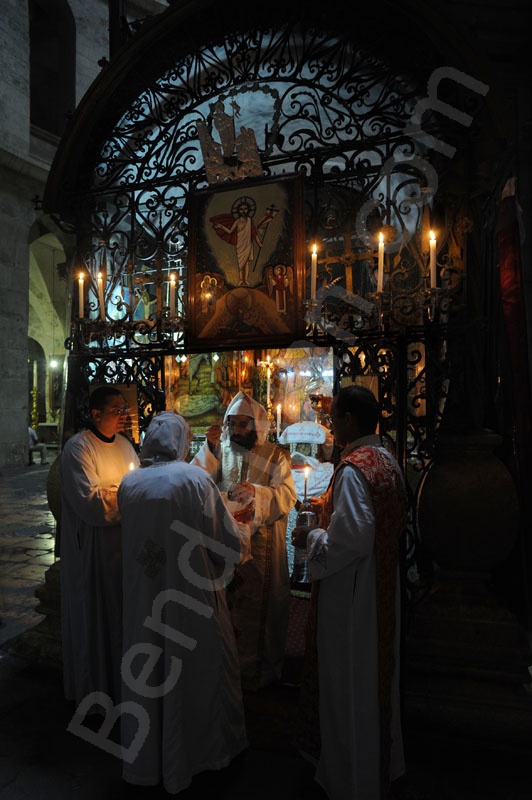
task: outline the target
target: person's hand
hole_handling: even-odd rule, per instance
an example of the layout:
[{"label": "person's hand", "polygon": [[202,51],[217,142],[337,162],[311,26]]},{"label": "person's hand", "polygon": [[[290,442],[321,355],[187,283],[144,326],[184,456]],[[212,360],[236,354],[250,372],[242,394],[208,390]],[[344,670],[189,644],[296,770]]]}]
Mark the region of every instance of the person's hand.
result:
[{"label": "person's hand", "polygon": [[310,527],[305,525],[298,525],[293,528],[291,536],[291,541],[293,546],[296,547],[306,549],[307,539],[310,529]]},{"label": "person's hand", "polygon": [[318,519],[321,513],[323,505],[323,500],[321,496],[311,497],[308,498],[310,502],[312,511],[315,513]]},{"label": "person's hand", "polygon": [[217,447],[220,441],[221,434],[222,430],[220,425],[214,424],[206,429],[205,433],[207,441],[212,448]]},{"label": "person's hand", "polygon": [[248,504],[255,496],[255,486],[252,484],[247,482],[243,482],[235,485],[228,494],[228,498],[231,500],[241,504]]}]

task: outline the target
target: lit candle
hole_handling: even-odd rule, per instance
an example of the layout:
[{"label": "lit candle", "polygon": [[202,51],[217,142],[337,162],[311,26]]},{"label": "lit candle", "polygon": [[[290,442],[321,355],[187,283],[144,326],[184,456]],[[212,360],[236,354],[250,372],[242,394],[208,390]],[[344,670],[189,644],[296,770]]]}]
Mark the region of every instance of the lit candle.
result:
[{"label": "lit candle", "polygon": [[174,318],[175,314],[175,298],[176,282],[175,275],[171,273],[170,278],[170,304],[169,302],[170,308],[170,317]]},{"label": "lit candle", "polygon": [[78,284],[78,291],[79,313],[79,318],[82,319],[84,315],[84,280],[83,273],[80,273]]},{"label": "lit candle", "polygon": [[269,362],[270,360],[270,356],[267,356],[267,408],[269,408],[270,402],[271,380],[271,371]]},{"label": "lit candle", "polygon": [[97,277],[98,289],[98,293],[100,313],[101,320],[105,322],[105,308],[104,295],[102,274],[99,272]]},{"label": "lit candle", "polygon": [[307,499],[307,494],[308,480],[310,468],[309,466],[306,466],[304,470],[304,501],[308,500]]},{"label": "lit candle", "polygon": [[281,428],[281,405],[279,402],[277,405],[277,439],[279,439]]},{"label": "lit candle", "polygon": [[378,261],[377,284],[377,292],[382,292],[383,288],[384,262],[384,247],[383,236],[382,231],[379,235],[378,254]]},{"label": "lit candle", "polygon": [[314,299],[316,294],[317,274],[317,248],[314,243],[311,259],[311,267],[310,290],[310,295],[311,299]]},{"label": "lit candle", "polygon": [[430,231],[430,238],[429,242],[430,252],[430,259],[429,263],[430,271],[430,288],[437,288],[436,257],[436,240],[433,231]]}]

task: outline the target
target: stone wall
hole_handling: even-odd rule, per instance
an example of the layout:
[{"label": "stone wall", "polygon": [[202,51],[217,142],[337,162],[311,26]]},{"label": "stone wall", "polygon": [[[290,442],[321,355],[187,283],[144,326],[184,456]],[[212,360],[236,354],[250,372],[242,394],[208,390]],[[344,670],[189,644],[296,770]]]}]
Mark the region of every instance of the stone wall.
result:
[{"label": "stone wall", "polygon": [[[58,142],[50,135],[40,136],[30,125],[30,53],[28,3],[17,0],[2,0],[2,13],[0,17],[0,179],[0,406],[0,467],[24,465],[27,459],[28,373],[28,337],[29,247],[33,237],[31,231],[41,216],[32,199],[42,196]],[[70,5],[76,25],[76,104],[80,101],[101,70],[98,60],[109,57],[109,21],[107,0],[71,0]],[[140,18],[165,10],[168,4],[152,0],[138,0],[128,5],[128,18]],[[39,333],[32,330],[32,336],[45,345],[51,333],[43,328]],[[53,319],[51,311],[42,315],[44,320]]]},{"label": "stone wall", "polygon": [[28,257],[27,236],[34,217],[34,213],[30,199],[40,187],[37,181],[3,168],[0,172],[0,296],[2,300],[0,307],[0,405],[2,409],[0,417],[0,465],[22,465],[26,462],[28,411],[28,353],[27,346],[28,324]]}]

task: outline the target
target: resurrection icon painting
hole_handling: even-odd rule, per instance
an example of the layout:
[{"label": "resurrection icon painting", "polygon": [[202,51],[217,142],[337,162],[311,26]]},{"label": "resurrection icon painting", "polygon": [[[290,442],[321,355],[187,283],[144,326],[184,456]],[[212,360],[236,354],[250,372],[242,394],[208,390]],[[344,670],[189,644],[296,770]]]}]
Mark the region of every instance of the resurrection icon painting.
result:
[{"label": "resurrection icon painting", "polygon": [[297,177],[256,183],[243,183],[194,193],[191,203],[190,282],[191,346],[230,346],[234,344],[258,343],[262,346],[288,345],[304,335],[304,316],[302,304],[302,288],[304,284],[304,238],[302,204],[302,185]]}]

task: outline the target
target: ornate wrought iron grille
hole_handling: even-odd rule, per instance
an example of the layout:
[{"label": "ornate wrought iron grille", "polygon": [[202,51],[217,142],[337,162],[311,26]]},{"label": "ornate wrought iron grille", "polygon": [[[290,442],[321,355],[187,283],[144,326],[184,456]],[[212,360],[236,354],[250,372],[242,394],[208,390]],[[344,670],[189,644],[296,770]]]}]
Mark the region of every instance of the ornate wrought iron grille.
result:
[{"label": "ornate wrought iron grille", "polygon": [[[288,25],[278,30],[271,29],[224,37],[177,62],[143,92],[122,117],[102,148],[89,195],[81,210],[86,234],[80,244],[79,265],[87,276],[88,303],[82,318],[129,323],[112,342],[87,322],[81,325],[78,335],[80,347],[127,349],[137,345],[186,347],[186,265],[189,241],[188,201],[191,191],[216,183],[260,175],[304,174],[308,240],[319,237],[328,250],[320,261],[320,277],[334,284],[344,279],[347,262],[360,258],[354,269],[356,292],[363,295],[376,283],[372,268],[371,228],[360,235],[355,228],[356,213],[370,197],[374,203],[373,229],[379,221],[404,237],[419,229],[425,180],[413,164],[421,149],[404,131],[418,96],[410,82],[345,38],[312,29]],[[423,281],[424,260],[412,244],[403,249],[392,284],[405,296]],[[149,337],[144,326],[133,325],[136,305],[145,277],[152,276],[158,288],[157,308],[142,317],[154,323]],[[169,276],[178,263],[176,313],[172,313],[168,297]],[[225,146],[228,124],[241,128],[232,151]],[[103,305],[98,298],[97,273],[106,274]],[[394,159],[398,165],[392,176],[382,176],[382,166]],[[396,304],[405,316],[405,299]],[[217,126],[221,142],[212,137]]]},{"label": "ornate wrought iron grille", "polygon": [[[190,240],[189,197],[197,189],[258,176],[302,175],[304,179],[305,231],[308,253],[305,315],[308,340],[334,348],[337,367],[336,383],[373,374],[378,379],[382,416],[381,428],[407,473],[422,471],[429,464],[447,390],[446,328],[450,298],[460,301],[464,268],[464,237],[468,221],[459,211],[438,213],[430,183],[430,153],[405,132],[421,92],[411,79],[337,33],[288,23],[283,26],[223,35],[175,60],[131,103],[102,144],[87,192],[72,199],[77,214],[78,256],[72,268],[73,289],[70,372],[71,408],[67,409],[66,426],[82,420],[91,382],[137,383],[141,431],[165,398],[164,355],[187,352],[187,260]],[[428,229],[435,223],[438,229],[437,289],[429,281]],[[384,285],[379,293],[376,236],[379,230],[387,232]],[[317,245],[317,293],[314,299],[310,265],[311,245]],[[424,120],[425,135],[441,135],[431,117]],[[147,282],[156,287],[155,297],[142,297]]]},{"label": "ornate wrought iron grille", "polygon": [[[289,23],[278,29],[267,28],[223,36],[175,61],[130,105],[102,146],[88,194],[78,198],[79,255],[72,277],[82,268],[85,280],[78,310],[74,293],[72,334],[69,345],[86,381],[95,379],[94,363],[129,364],[187,350],[187,257],[189,245],[189,193],[206,186],[258,176],[304,175],[306,235],[309,255],[313,242],[318,244],[318,289],[326,290],[317,317],[308,317],[308,339],[333,344],[339,357],[339,379],[373,369],[378,376],[386,426],[403,463],[426,462],[441,413],[446,381],[441,373],[446,316],[431,316],[427,228],[429,181],[418,160],[428,157],[422,146],[405,132],[421,92],[411,79],[357,46],[346,36]],[[444,290],[460,295],[463,260],[459,245],[453,249],[454,220],[440,218],[438,270]],[[399,246],[388,245],[384,291],[377,298],[376,231],[384,228]],[[164,394],[164,372],[159,364],[142,377],[123,366],[128,380],[154,381]],[[143,284],[148,279],[158,288],[155,301],[139,310]],[[437,130],[429,118],[423,126],[427,135]],[[227,146],[228,123],[237,135]],[[403,392],[404,405],[398,410],[398,395]],[[365,368],[360,367],[360,353],[365,353]],[[312,294],[307,270],[307,297]],[[393,161],[392,171],[382,169]]]}]

